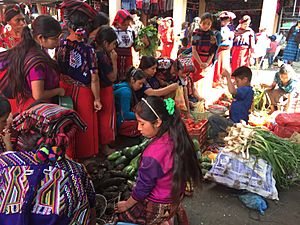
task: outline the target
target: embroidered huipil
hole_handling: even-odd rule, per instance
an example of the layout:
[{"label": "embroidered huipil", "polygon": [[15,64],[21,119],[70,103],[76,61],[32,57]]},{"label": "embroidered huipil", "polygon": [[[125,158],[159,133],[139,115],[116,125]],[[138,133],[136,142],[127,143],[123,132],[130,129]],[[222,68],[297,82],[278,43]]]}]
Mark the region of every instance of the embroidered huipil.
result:
[{"label": "embroidered huipil", "polygon": [[148,146],[143,153],[141,160],[140,166],[138,171],[138,175],[135,188],[133,188],[132,195],[133,198],[138,201],[142,201],[145,199],[158,203],[171,203],[172,182],[173,174],[172,170],[173,166],[173,157],[172,153],[174,146],[173,142],[168,134],[164,134],[163,136],[155,140],[150,144]]},{"label": "embroidered huipil", "polygon": [[34,159],[34,153],[30,152],[14,152],[10,151],[0,155],[0,225],[68,225],[86,225],[89,223],[90,211],[95,205],[95,194],[93,186],[88,178],[83,166],[71,160],[63,159],[52,165],[47,163],[39,164]]}]

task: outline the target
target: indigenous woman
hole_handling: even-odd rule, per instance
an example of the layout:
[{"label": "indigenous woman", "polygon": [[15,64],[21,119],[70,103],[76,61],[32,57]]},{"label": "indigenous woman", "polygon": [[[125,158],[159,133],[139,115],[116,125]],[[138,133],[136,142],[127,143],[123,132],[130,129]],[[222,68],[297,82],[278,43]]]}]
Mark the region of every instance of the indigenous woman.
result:
[{"label": "indigenous woman", "polygon": [[230,24],[235,17],[236,17],[234,13],[226,11],[224,11],[220,13],[219,18],[221,22],[221,33],[222,39],[217,52],[217,61],[215,67],[213,82],[214,82],[214,86],[217,86],[219,84],[221,76],[223,69],[227,69],[229,72],[231,67],[230,62],[230,53],[232,46],[233,42],[234,32],[229,28]]},{"label": "indigenous woman", "polygon": [[110,144],[109,143],[115,140],[115,108],[113,90],[112,86],[115,81],[117,77],[117,55],[114,50],[117,44],[117,36],[113,29],[109,26],[103,25],[98,32],[95,39],[97,48],[96,51],[98,63],[98,69],[100,80],[100,96],[106,96],[102,100],[103,109],[98,113],[98,119],[99,143],[102,145]]},{"label": "indigenous woman", "polygon": [[299,53],[300,35],[300,20],[298,20],[296,25],[292,26],[288,33],[287,39],[287,45],[284,50],[283,56],[283,60],[290,64],[291,64],[294,62],[298,62],[299,60],[300,55]]},{"label": "indigenous woman", "polygon": [[26,24],[25,17],[20,8],[19,5],[15,4],[16,5],[10,5],[6,7],[4,15],[5,22],[7,23],[6,28],[5,28],[3,33],[0,33],[0,47],[7,49],[9,49],[17,45],[21,40],[21,35],[23,28]]},{"label": "indigenous woman", "polygon": [[200,28],[195,30],[192,37],[192,51],[193,61],[195,65],[196,70],[191,76],[194,82],[195,82],[201,79],[207,74],[212,63],[215,51],[217,47],[216,42],[216,38],[211,29],[213,18],[212,14],[208,13],[204,13],[201,18],[200,27]]},{"label": "indigenous woman", "polygon": [[97,59],[94,49],[89,45],[85,43],[89,33],[94,30],[93,21],[97,13],[97,12],[86,3],[78,0],[73,0],[69,1],[65,1],[62,6],[64,10],[64,16],[70,35],[65,39],[61,40],[61,42],[57,52],[57,60],[63,74],[61,77],[61,86],[65,88],[67,95],[72,97],[75,109],[87,124],[88,128],[86,132],[79,131],[76,135],[75,142],[75,151],[71,152],[67,152],[68,156],[77,159],[89,158],[98,154],[98,130],[97,113],[102,107],[100,100],[100,86],[97,65]]},{"label": "indigenous woman", "polygon": [[118,73],[117,82],[124,81],[126,78],[126,74],[129,68],[133,65],[132,58],[132,47],[134,47],[135,41],[135,35],[134,30],[130,27],[130,23],[134,21],[133,20],[131,14],[126,10],[118,10],[117,14],[116,15],[112,24],[118,38],[118,46],[116,50],[118,57]]},{"label": "indigenous woman", "polygon": [[232,64],[231,62],[232,67],[232,71],[236,70],[238,67],[245,66],[250,66],[250,61],[251,55],[253,51],[254,45],[255,45],[254,32],[249,26],[251,22],[251,20],[250,16],[246,15],[239,20],[239,25],[235,31],[234,33],[234,37],[232,51]]},{"label": "indigenous woman", "polygon": [[53,97],[58,96],[63,96],[65,92],[63,88],[59,88],[59,72],[57,64],[47,53],[47,49],[53,49],[57,47],[59,35],[61,34],[61,28],[59,23],[53,18],[51,16],[41,15],[32,23],[32,30],[25,26],[22,33],[22,40],[18,45],[4,53],[2,53],[2,66],[1,70],[8,70],[1,81],[1,90],[4,90],[4,94],[16,99],[18,103],[18,111],[20,112],[27,108],[32,103],[36,100],[42,100],[50,102],[54,101]]},{"label": "indigenous woman", "polygon": [[162,32],[161,41],[162,39],[163,47],[161,57],[165,57],[169,58],[171,57],[171,53],[174,45],[174,41],[173,24],[173,19],[170,17],[169,17],[165,19],[165,27],[163,31]]}]

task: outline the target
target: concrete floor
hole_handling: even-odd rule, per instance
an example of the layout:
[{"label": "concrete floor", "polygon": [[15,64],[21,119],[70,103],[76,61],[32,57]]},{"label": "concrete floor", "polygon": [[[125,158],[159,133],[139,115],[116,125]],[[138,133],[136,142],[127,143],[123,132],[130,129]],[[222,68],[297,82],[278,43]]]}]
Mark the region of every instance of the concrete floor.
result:
[{"label": "concrete floor", "polygon": [[209,182],[205,182],[203,185],[202,190],[198,189],[194,192],[193,196],[185,199],[185,206],[189,219],[190,225],[266,225],[300,225],[300,205],[299,201],[300,197],[300,184],[292,187],[289,190],[279,191],[279,201],[267,200],[268,208],[265,212],[265,215],[261,216],[257,211],[246,208],[238,198],[239,191],[228,188],[224,186]]}]

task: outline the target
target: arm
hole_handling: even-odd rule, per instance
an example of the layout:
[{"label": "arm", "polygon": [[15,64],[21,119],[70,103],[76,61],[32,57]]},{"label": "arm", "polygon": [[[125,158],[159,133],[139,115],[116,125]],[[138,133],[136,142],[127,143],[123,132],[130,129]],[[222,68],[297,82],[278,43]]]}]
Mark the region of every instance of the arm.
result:
[{"label": "arm", "polygon": [[117,54],[114,49],[110,54],[110,55],[112,62],[112,67],[113,71],[112,72],[108,74],[108,78],[111,82],[115,82],[117,78]]},{"label": "arm", "polygon": [[122,113],[121,111],[124,120],[136,120],[135,113],[131,111],[131,92],[130,90],[126,90],[124,91],[119,93],[119,99],[121,107]]},{"label": "arm", "polygon": [[231,74],[225,69],[224,68],[222,75],[226,77],[227,81],[228,88],[229,92],[233,95],[237,94],[235,93],[237,92],[235,87],[231,80]]},{"label": "arm", "polygon": [[98,73],[92,73],[91,78],[91,89],[94,96],[94,109],[97,111],[101,110],[102,106],[101,102],[100,101],[100,83]]},{"label": "arm", "polygon": [[174,91],[178,88],[178,84],[177,83],[173,83],[175,84],[172,84],[168,86],[163,88],[157,89],[148,88],[144,93],[149,96],[161,96],[159,97],[167,95],[172,92]]},{"label": "arm", "polygon": [[31,81],[32,95],[32,97],[36,100],[44,99],[48,99],[58,95],[59,96],[64,96],[65,92],[66,91],[62,88],[57,88],[49,90],[45,90],[44,87],[44,80],[33,80],[35,81]]},{"label": "arm", "polygon": [[196,88],[194,86],[193,89],[193,94],[198,100],[199,101],[205,100],[199,95],[199,94]]},{"label": "arm", "polygon": [[192,54],[196,60],[199,64],[201,67],[202,63],[202,62],[196,49],[196,46],[192,46]]}]

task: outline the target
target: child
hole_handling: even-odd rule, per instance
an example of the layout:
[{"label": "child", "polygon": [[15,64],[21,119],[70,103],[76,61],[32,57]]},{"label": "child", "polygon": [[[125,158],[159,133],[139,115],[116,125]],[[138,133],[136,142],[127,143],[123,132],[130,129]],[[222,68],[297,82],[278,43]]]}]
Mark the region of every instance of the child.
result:
[{"label": "child", "polygon": [[136,110],[136,116],[139,124],[138,128],[144,137],[152,138],[152,141],[144,151],[142,155],[136,184],[129,199],[125,201],[118,202],[115,209],[118,214],[118,221],[123,221],[140,224],[161,224],[173,217],[180,207],[182,207],[181,202],[184,190],[184,185],[186,181],[193,181],[195,185],[199,184],[201,178],[201,174],[198,161],[194,150],[194,146],[183,122],[180,117],[180,112],[175,108],[175,104],[173,100],[169,98],[164,100],[155,96],[150,96],[138,103]]},{"label": "child", "polygon": [[117,55],[114,50],[117,44],[117,36],[113,29],[109,26],[103,25],[97,33],[95,40],[97,44],[97,48],[96,52],[98,63],[98,70],[100,81],[100,96],[106,96],[102,100],[103,109],[98,113],[98,118],[99,142],[102,145],[106,145],[115,140],[115,113],[113,89],[112,84],[116,81],[117,77]]},{"label": "child", "polygon": [[12,146],[10,138],[10,133],[8,127],[8,119],[11,112],[11,107],[9,101],[5,98],[1,96],[0,97],[0,153],[12,150]]},{"label": "child", "polygon": [[[291,99],[291,98],[296,92],[299,93],[299,82],[297,82],[294,78],[295,73],[293,69],[290,65],[284,64],[283,64],[275,75],[275,77],[273,83],[269,86],[265,85],[263,86],[267,86],[267,95],[269,96],[270,102],[270,114],[274,112],[276,107],[281,101],[281,105],[284,105],[284,111],[286,111],[289,107],[289,103]],[[279,87],[275,89],[276,85],[277,86]]]},{"label": "child", "polygon": [[193,61],[196,68],[196,71],[192,74],[191,75],[194,81],[195,82],[196,82],[205,76],[209,71],[209,67],[211,66],[215,51],[217,47],[216,42],[216,38],[213,32],[213,31],[210,30],[212,25],[213,19],[213,18],[212,14],[208,13],[204,13],[201,18],[200,27],[201,28],[194,31],[192,38],[192,49]]},{"label": "child", "polygon": [[[221,132],[226,132],[227,127],[231,126],[235,123],[239,123],[242,120],[248,123],[249,115],[249,111],[251,107],[254,93],[250,84],[251,83],[252,73],[251,69],[245,66],[241,66],[234,71],[231,75],[225,68],[222,75],[226,77],[228,86],[229,92],[233,95],[234,99],[230,108],[229,120],[223,117],[218,115],[213,115],[208,118],[209,123],[211,127],[209,131],[209,135],[210,139],[218,140],[218,134]],[[231,80],[232,75],[234,79],[237,86],[237,89],[234,85]]]},{"label": "child", "polygon": [[189,38],[185,37],[181,39],[181,45],[177,53],[177,56],[179,56],[182,52],[186,50],[188,45],[189,44],[188,39]]},{"label": "child", "polygon": [[277,36],[273,35],[269,37],[271,41],[270,46],[271,47],[267,49],[267,53],[268,63],[269,68],[272,68],[274,60],[274,57],[278,46],[278,42],[276,41],[276,37]]}]

